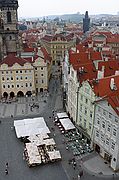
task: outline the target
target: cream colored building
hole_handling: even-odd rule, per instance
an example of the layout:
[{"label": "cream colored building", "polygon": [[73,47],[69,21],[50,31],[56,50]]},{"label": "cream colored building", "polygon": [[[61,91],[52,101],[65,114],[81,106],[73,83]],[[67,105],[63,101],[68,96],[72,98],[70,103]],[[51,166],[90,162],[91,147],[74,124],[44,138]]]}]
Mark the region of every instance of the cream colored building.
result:
[{"label": "cream colored building", "polygon": [[35,85],[36,93],[40,92],[44,92],[43,91],[48,89],[48,64],[46,60],[44,60],[44,56],[41,50],[39,50],[38,55],[39,55],[33,64],[34,70]]},{"label": "cream colored building", "polygon": [[64,57],[65,53],[66,50],[71,48],[71,47],[75,46],[76,40],[73,34],[69,34],[65,36],[65,35],[60,34],[57,34],[53,35],[45,35],[44,38],[41,39],[41,43],[47,50],[50,55],[51,55],[52,59],[52,63],[55,64],[60,64],[63,62],[61,62]]},{"label": "cream colored building", "polygon": [[36,93],[42,92],[48,89],[48,84],[51,71],[49,70],[50,68],[50,61],[47,60],[47,58],[45,58],[43,53],[40,49],[37,56],[33,57],[24,59],[22,58],[16,57],[13,55],[9,55],[5,58],[4,59],[0,65],[0,96],[3,97],[7,98],[8,97],[20,96],[29,95],[27,96],[38,94]]},{"label": "cream colored building", "polygon": [[16,57],[12,55],[10,55],[6,57],[1,64],[0,69],[0,87],[1,85],[0,91],[1,97],[5,97],[12,96],[10,97],[18,96],[29,95],[35,93],[35,86],[34,73],[34,69],[32,65],[32,64],[25,60],[21,58]]}]

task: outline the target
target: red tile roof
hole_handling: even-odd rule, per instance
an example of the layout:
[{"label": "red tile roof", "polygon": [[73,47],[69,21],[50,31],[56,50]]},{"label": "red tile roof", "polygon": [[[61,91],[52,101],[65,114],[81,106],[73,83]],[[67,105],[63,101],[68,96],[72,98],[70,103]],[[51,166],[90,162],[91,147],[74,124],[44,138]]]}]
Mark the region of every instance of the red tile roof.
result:
[{"label": "red tile roof", "polygon": [[50,56],[45,48],[45,46],[44,48],[42,45],[41,50],[43,53],[45,61],[48,60],[49,60],[50,63],[52,59],[51,56]]},{"label": "red tile roof", "polygon": [[[112,76],[101,79],[97,81],[97,82],[96,84],[94,80],[93,80],[89,82],[91,85],[94,91],[94,92],[97,96],[103,98],[101,99],[96,101],[104,100],[103,99],[105,100],[105,98],[108,102],[110,104],[117,114],[118,116],[119,114],[119,75],[114,75],[116,76]],[[110,86],[111,78],[115,79],[114,80],[114,82],[116,86],[115,90],[112,90]]]},{"label": "red tile roof", "polygon": [[104,77],[111,76],[115,74],[116,73],[114,72],[119,70],[119,62],[115,60],[108,60],[110,61],[106,61],[100,62],[98,64],[98,69],[101,70],[102,70],[103,65],[104,67]]},{"label": "red tile roof", "polygon": [[28,61],[22,58],[14,56],[13,54],[9,54],[6,58],[4,58],[2,62],[1,61],[0,65],[5,64],[6,64],[10,67],[11,67],[16,63],[17,63],[22,66],[26,63],[28,62]]}]

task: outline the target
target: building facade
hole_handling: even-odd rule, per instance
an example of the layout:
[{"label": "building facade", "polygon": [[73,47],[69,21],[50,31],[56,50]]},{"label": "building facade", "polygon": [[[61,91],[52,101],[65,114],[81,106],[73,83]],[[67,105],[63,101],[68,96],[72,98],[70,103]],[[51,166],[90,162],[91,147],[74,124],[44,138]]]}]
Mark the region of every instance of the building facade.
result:
[{"label": "building facade", "polygon": [[0,47],[1,59],[2,59],[7,55],[10,53],[12,53],[17,54],[19,50],[18,37],[18,25],[17,27],[18,17],[17,13],[18,5],[18,1],[16,0],[7,0],[9,1],[0,0],[0,32]]}]

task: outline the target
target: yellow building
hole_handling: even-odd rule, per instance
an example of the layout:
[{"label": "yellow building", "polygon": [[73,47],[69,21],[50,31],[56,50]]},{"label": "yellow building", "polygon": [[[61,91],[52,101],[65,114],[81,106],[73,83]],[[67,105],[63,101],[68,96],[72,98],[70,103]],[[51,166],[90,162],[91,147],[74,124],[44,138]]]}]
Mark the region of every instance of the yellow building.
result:
[{"label": "yellow building", "polygon": [[43,91],[48,89],[48,84],[50,76],[51,71],[50,62],[50,57],[46,57],[46,55],[41,49],[38,51],[38,55],[33,56],[35,57],[25,58],[26,59],[17,57],[13,56],[15,55],[10,54],[5,58],[3,60],[0,65],[0,96],[5,98],[9,97],[13,98],[15,96],[20,96],[29,95],[27,96],[33,95],[39,92],[43,92]]},{"label": "yellow building", "polygon": [[35,92],[35,88],[34,73],[34,69],[31,63],[30,63],[24,59],[16,57],[12,55],[9,55],[5,58],[4,58],[1,64],[0,69],[0,78],[0,93],[1,97],[12,97],[17,96],[30,95]]},{"label": "yellow building", "polygon": [[60,64],[62,60],[64,57],[65,51],[71,47],[75,46],[76,39],[75,38],[73,33],[66,35],[59,34],[51,35],[45,35],[45,37],[41,39],[41,45],[43,45],[45,47],[52,58],[52,63],[55,64]]}]

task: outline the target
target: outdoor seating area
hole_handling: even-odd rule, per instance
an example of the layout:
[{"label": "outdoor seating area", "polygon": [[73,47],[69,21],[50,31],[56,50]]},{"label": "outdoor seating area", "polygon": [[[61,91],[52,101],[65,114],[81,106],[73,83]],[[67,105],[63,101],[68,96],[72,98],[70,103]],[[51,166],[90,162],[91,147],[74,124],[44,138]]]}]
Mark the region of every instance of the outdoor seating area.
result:
[{"label": "outdoor seating area", "polygon": [[65,135],[67,143],[67,148],[72,150],[73,151],[73,155],[76,156],[78,156],[92,152],[92,149],[90,148],[90,144],[87,143],[86,140],[82,139],[82,138],[79,132],[75,131],[70,131],[69,133],[68,131]]},{"label": "outdoor seating area", "polygon": [[37,166],[41,164],[44,164],[61,160],[61,156],[59,151],[56,148],[56,144],[54,140],[54,139],[49,137],[50,133],[49,129],[46,124],[43,117],[38,117],[40,118],[27,119],[14,121],[14,125],[16,132],[17,138],[18,138],[22,139],[25,145],[24,152],[23,154],[26,161],[29,167]]}]

